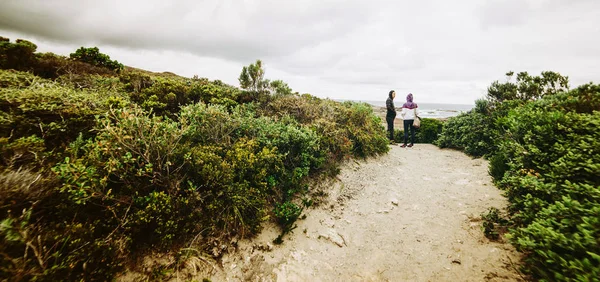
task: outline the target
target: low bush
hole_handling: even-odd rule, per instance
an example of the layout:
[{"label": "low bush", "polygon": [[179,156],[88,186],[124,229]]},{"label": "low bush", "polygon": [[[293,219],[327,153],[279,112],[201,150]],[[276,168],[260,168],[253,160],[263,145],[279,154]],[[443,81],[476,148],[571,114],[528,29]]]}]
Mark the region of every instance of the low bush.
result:
[{"label": "low bush", "polygon": [[111,60],[109,56],[105,54],[101,53],[97,47],[93,47],[89,48],[81,47],[74,52],[70,54],[70,58],[76,60],[90,64],[95,66],[107,68],[114,71],[120,71],[124,69],[124,65],[115,60]]},{"label": "low bush", "polygon": [[0,69],[12,69],[22,71],[26,71],[30,70],[35,63],[35,52],[38,46],[26,40],[17,39],[15,43],[11,43],[7,38],[3,38],[3,40],[0,40]]},{"label": "low bush", "polygon": [[[180,255],[177,250],[187,244],[201,253],[209,253],[216,258],[222,254],[232,236],[249,237],[258,233],[264,220],[273,220],[280,225],[283,235],[291,231],[303,208],[295,204],[309,191],[312,177],[336,174],[340,161],[352,157],[369,157],[387,152],[388,147],[381,121],[366,104],[340,103],[307,95],[298,96],[282,81],[260,81],[268,88],[243,90],[220,82],[196,77],[189,79],[166,73],[158,74],[121,66],[93,48],[77,50],[72,59],[52,54],[35,54],[35,46],[23,41],[13,44],[0,37],[2,67],[12,69],[0,71],[0,280],[70,280],[102,281],[111,280],[127,266],[135,268],[139,259],[152,252],[171,252]],[[142,271],[152,276],[170,266],[160,266],[157,271]]]},{"label": "low bush", "polygon": [[[508,214],[509,239],[517,249],[525,254],[523,271],[536,279],[547,281],[595,281],[600,275],[600,180],[600,134],[600,85],[586,84],[569,91],[566,78],[552,72],[545,72],[539,77],[531,77],[526,73],[518,73],[517,83],[495,83],[490,87],[487,101],[478,101],[475,110],[448,121],[437,144],[443,147],[459,148],[472,155],[490,157],[489,171],[497,185],[504,190],[509,201]],[[497,234],[497,212],[490,212],[485,215],[484,231],[495,238]]]},{"label": "low bush", "polygon": [[542,279],[566,281],[571,279],[588,280],[600,275],[600,243],[597,239],[600,234],[600,181],[598,177],[600,173],[600,111],[600,85],[585,85],[569,92],[550,95],[510,112],[505,121],[510,136],[500,143],[496,158],[507,160],[506,166],[499,162],[491,162],[490,171],[497,171],[494,176],[501,188],[505,189],[510,202],[509,210],[512,214],[512,222],[515,226],[511,234],[511,240],[518,249],[526,253],[526,266],[528,272]]},{"label": "low bush", "polygon": [[446,121],[438,138],[434,143],[441,148],[451,148],[461,150],[470,155],[478,157],[487,156],[496,150],[495,140],[500,137],[495,129],[493,121],[491,117],[480,113],[471,111],[466,113],[461,114]]},{"label": "low bush", "polygon": [[95,123],[95,116],[104,113],[112,106],[123,106],[127,104],[127,98],[118,92],[77,90],[62,86],[57,83],[37,78],[31,75],[12,71],[0,70],[0,79],[4,84],[19,85],[19,87],[0,88],[0,108],[4,112],[0,120],[0,137],[11,138],[11,140],[34,135],[44,139],[45,145],[49,148],[64,148],[81,133],[88,136]]},{"label": "low bush", "polygon": [[352,150],[353,157],[364,158],[389,152],[388,140],[386,136],[386,132],[380,117],[374,114],[372,108],[369,104],[346,101],[340,105],[335,112],[335,119],[339,126],[346,129],[347,135],[353,145]]},{"label": "low bush", "polygon": [[[434,143],[438,139],[443,127],[444,122],[438,119],[422,118],[420,128],[415,129],[415,143]],[[397,130],[397,128],[394,132],[394,141],[398,143],[404,143],[404,130]],[[410,135],[407,137],[410,138]]]},{"label": "low bush", "polygon": [[151,76],[137,72],[125,72],[120,75],[120,80],[124,85],[125,90],[129,93],[131,100],[138,104],[144,109],[160,115],[168,115],[175,118],[181,107],[198,102],[202,102],[206,104],[224,105],[229,108],[236,106],[240,91],[234,87],[224,84],[219,81],[215,81],[211,82],[206,79],[174,77]]},{"label": "low bush", "polygon": [[489,239],[494,240],[498,240],[502,234],[506,233],[509,222],[501,212],[497,208],[493,207],[487,210],[486,212],[481,214],[483,222],[482,229],[485,236]]}]

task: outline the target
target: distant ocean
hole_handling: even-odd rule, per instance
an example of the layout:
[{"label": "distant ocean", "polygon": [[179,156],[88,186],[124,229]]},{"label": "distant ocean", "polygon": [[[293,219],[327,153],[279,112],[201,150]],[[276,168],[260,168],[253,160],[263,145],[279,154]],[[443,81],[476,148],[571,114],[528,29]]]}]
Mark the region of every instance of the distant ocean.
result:
[{"label": "distant ocean", "polygon": [[[456,116],[461,113],[466,112],[474,108],[474,105],[460,104],[449,104],[427,103],[417,103],[420,116],[426,118],[446,118]],[[385,107],[385,100],[379,101],[369,101],[367,100],[363,101],[355,100],[351,100],[357,102],[363,102],[379,107]],[[395,101],[396,108],[400,108],[404,102]],[[335,99],[338,101],[345,101],[343,100]]]}]

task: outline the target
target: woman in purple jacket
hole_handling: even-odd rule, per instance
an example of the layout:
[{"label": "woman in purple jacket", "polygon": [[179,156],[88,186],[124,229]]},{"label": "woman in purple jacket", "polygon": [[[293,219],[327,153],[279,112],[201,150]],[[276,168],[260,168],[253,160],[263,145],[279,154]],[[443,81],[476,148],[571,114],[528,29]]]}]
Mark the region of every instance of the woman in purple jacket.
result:
[{"label": "woman in purple jacket", "polygon": [[[414,119],[418,117],[418,105],[413,102],[413,94],[409,93],[406,98],[407,102],[403,104],[401,114],[403,119],[404,131],[404,144],[401,146],[402,148],[407,147],[412,147],[414,143],[415,129],[413,125]],[[411,132],[411,143],[407,146],[408,130],[412,131]]]}]

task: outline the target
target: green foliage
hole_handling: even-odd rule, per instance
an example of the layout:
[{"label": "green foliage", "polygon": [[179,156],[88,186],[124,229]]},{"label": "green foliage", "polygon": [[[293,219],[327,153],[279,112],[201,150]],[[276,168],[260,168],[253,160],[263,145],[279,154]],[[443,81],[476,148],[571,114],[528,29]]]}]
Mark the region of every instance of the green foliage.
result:
[{"label": "green foliage", "polygon": [[91,47],[89,48],[81,47],[74,52],[70,54],[70,58],[76,60],[90,64],[95,66],[104,67],[115,71],[119,71],[123,70],[124,66],[116,60],[111,60],[109,56],[105,54],[101,53],[97,47]]},{"label": "green foliage", "polygon": [[88,74],[115,75],[115,71],[122,70],[124,66],[115,61],[110,61],[106,55],[98,53],[96,54],[97,61],[83,53],[90,54],[98,51],[97,48],[79,49],[74,55],[77,60],[71,60],[66,57],[57,55],[50,53],[35,53],[37,46],[29,41],[19,39],[14,43],[10,43],[8,39],[4,38],[0,43],[0,69],[11,69],[21,71],[30,71],[39,77],[54,79],[62,75],[79,77]]},{"label": "green foliage", "polygon": [[125,89],[129,94],[132,100],[146,110],[161,115],[167,115],[174,117],[181,107],[191,104],[199,102],[222,105],[231,108],[237,105],[237,101],[240,91],[234,87],[226,85],[218,81],[210,82],[204,79],[190,79],[178,77],[176,78],[169,77],[169,78],[157,76],[153,77],[141,73],[133,72],[123,72],[120,77],[120,81],[125,84]]},{"label": "green foliage", "polygon": [[61,77],[70,83],[78,86],[77,82],[81,81],[86,79],[88,75],[101,75],[105,77],[113,76],[117,75],[115,71],[109,68],[94,65],[84,62],[70,59],[64,56],[59,56],[52,53],[36,53],[36,60],[32,68],[33,73],[38,76],[49,79],[55,79]]},{"label": "green foliage", "polygon": [[526,72],[521,72],[517,74],[515,83],[511,82],[514,72],[507,72],[507,82],[503,83],[496,81],[489,87],[487,96],[489,100],[495,103],[500,103],[509,100],[517,100],[528,101],[538,99],[545,96],[568,90],[568,77],[563,76],[558,73],[550,71],[541,72],[541,76],[531,76]]},{"label": "green foliage", "polygon": [[482,213],[481,215],[483,222],[482,229],[484,234],[487,238],[493,240],[498,240],[500,237],[500,235],[506,232],[509,221],[501,215],[499,210],[494,207],[490,207],[486,213]]},{"label": "green foliage", "polygon": [[288,85],[288,84],[281,80],[276,80],[270,82],[269,86],[275,96],[283,96],[290,95],[292,94],[292,90]]},{"label": "green foliage", "polygon": [[36,45],[28,41],[20,39],[17,39],[15,43],[10,43],[8,39],[4,38],[5,39],[0,41],[0,69],[12,69],[24,71],[30,70],[35,61],[35,56],[34,54],[37,48]]},{"label": "green foliage", "polygon": [[[442,131],[443,126],[444,122],[437,119],[421,118],[421,124],[420,128],[415,128],[415,143],[434,143],[438,139],[439,135]],[[404,143],[404,130],[394,130],[394,141],[398,143]]]},{"label": "green foliage", "polygon": [[[0,46],[22,50],[0,53],[4,64],[18,64],[14,68],[32,71],[0,70],[0,221],[0,279],[56,281],[61,280],[113,280],[116,274],[149,252],[162,252],[193,243],[199,250],[217,257],[222,255],[224,242],[232,236],[248,237],[259,233],[262,222],[272,219],[278,222],[286,234],[303,209],[294,204],[309,191],[312,177],[335,174],[341,161],[353,156],[366,157],[384,153],[389,149],[381,122],[367,105],[348,103],[343,104],[310,96],[293,94],[285,82],[263,80],[261,63],[251,72],[260,88],[243,91],[219,81],[195,77],[190,79],[167,73],[154,73],[123,67],[94,48],[83,48],[72,54],[75,60],[49,53],[35,54],[35,47],[24,41],[13,44],[0,37]],[[169,266],[143,272],[165,279]]]},{"label": "green foliage", "polygon": [[348,136],[353,145],[352,150],[353,155],[357,157],[364,158],[371,156],[375,156],[380,154],[387,153],[389,149],[385,129],[382,124],[381,119],[373,113],[372,107],[366,103],[357,103],[346,101],[335,112],[337,123],[345,128]]},{"label": "green foliage", "polygon": [[[511,133],[510,137],[502,142],[498,154],[509,160],[507,170],[499,180],[500,185],[505,189],[511,203],[510,210],[513,214],[513,222],[519,227],[512,232],[512,240],[518,249],[528,254],[526,261],[528,270],[538,278],[553,280],[567,280],[571,279],[586,280],[598,276],[600,270],[597,263],[600,252],[600,243],[597,239],[600,234],[599,214],[600,208],[600,182],[597,177],[600,173],[600,134],[600,113],[594,109],[600,109],[600,87],[596,85],[585,85],[567,93],[557,94],[519,108],[507,117],[508,129]],[[492,164],[491,170],[497,166]]]},{"label": "green foliage", "polygon": [[0,70],[0,88],[24,88],[29,86],[33,84],[42,83],[50,83],[50,81],[35,76],[30,73],[12,70]]},{"label": "green foliage", "polygon": [[491,104],[489,100],[483,99],[478,99],[475,101],[475,105],[474,112],[486,115],[489,115],[491,112]]},{"label": "green foliage", "polygon": [[256,60],[255,64],[251,64],[248,66],[244,66],[240,75],[238,79],[240,83],[241,88],[254,92],[261,92],[265,90],[269,85],[268,81],[264,81],[264,76],[265,72],[262,66],[261,60]]},{"label": "green foliage", "polygon": [[294,224],[300,216],[302,212],[302,208],[294,203],[288,201],[281,204],[276,205],[274,210],[274,214],[278,223],[282,229],[284,234],[291,231],[295,228]]},{"label": "green foliage", "polygon": [[32,167],[42,167],[45,158],[46,148],[43,139],[36,136],[20,137],[11,142],[8,138],[0,138],[0,168],[10,167],[17,168],[29,165]]},{"label": "green foliage", "polygon": [[[524,270],[535,278],[546,281],[594,281],[600,274],[600,187],[600,85],[588,84],[567,92],[567,78],[552,72],[543,72],[541,77],[531,77],[526,73],[518,73],[516,83],[494,84],[489,88],[488,102],[478,101],[475,111],[450,119],[446,125],[439,141],[439,145],[463,149],[474,155],[490,155],[490,173],[499,187],[503,189],[510,202],[508,209],[511,229],[508,237],[517,249],[525,253]],[[492,211],[485,215],[484,232],[495,237],[497,233],[497,212]]]},{"label": "green foliage", "polygon": [[498,134],[493,125],[493,121],[490,116],[476,112],[471,111],[449,119],[448,121],[444,123],[442,131],[434,144],[442,148],[452,148],[462,150],[466,153],[473,156],[486,156],[495,151],[495,139],[498,138]]},{"label": "green foliage", "polygon": [[[12,140],[33,135],[43,138],[47,148],[65,148],[68,143],[72,141],[81,133],[88,136],[95,122],[95,115],[103,113],[114,104],[115,98],[121,99],[124,104],[128,101],[120,93],[105,91],[80,91],[65,87],[53,82],[37,78],[33,76],[9,71],[0,70],[0,81],[7,77],[16,78],[6,84],[21,85],[21,87],[0,88],[0,106],[3,110],[3,114],[0,118],[0,137],[6,137]],[[23,77],[32,78],[23,83]]]}]

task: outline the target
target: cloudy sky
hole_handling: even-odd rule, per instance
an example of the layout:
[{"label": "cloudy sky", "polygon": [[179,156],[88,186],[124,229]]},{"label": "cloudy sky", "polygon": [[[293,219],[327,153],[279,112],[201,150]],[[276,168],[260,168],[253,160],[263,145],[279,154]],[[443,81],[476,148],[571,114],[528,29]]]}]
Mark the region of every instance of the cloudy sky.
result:
[{"label": "cloudy sky", "polygon": [[175,1],[139,0],[0,0],[0,36],[26,39],[38,44],[38,51],[67,55],[81,46],[98,46],[102,52],[127,65],[158,72],[167,71],[190,77],[196,74],[236,85],[241,67],[261,58],[265,66],[267,79],[283,79],[296,91],[334,99],[383,100],[390,89],[395,89],[402,98],[411,91],[415,96],[415,102],[472,104],[474,100],[485,95],[486,88],[493,80],[503,80],[507,71],[527,71],[536,75],[545,70],[553,70],[570,77],[572,87],[592,81],[600,84],[600,0],[433,0],[415,1],[393,0],[186,0]]}]

